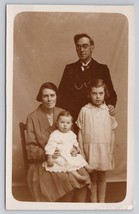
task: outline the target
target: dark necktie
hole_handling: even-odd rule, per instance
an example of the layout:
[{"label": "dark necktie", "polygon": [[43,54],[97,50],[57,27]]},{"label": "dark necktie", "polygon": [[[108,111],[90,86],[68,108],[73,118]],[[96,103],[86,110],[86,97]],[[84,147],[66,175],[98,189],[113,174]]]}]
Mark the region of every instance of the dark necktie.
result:
[{"label": "dark necktie", "polygon": [[84,65],[86,66],[82,66],[83,70],[84,71],[85,71],[90,67],[88,66]]}]

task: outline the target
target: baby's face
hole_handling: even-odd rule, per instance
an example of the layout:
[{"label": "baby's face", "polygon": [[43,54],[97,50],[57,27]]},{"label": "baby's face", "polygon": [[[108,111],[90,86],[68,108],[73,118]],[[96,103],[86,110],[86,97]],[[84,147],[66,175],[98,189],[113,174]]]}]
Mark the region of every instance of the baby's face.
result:
[{"label": "baby's face", "polygon": [[72,122],[72,118],[69,116],[60,116],[58,120],[58,128],[61,132],[65,133],[69,131],[70,129],[71,131]]}]

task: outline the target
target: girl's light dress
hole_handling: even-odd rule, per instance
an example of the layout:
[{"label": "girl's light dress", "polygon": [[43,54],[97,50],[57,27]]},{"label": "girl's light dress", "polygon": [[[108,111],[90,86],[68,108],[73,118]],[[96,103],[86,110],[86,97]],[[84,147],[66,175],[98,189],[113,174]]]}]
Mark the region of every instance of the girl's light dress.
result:
[{"label": "girl's light dress", "polygon": [[59,149],[60,153],[60,155],[57,159],[53,159],[54,163],[55,164],[51,167],[48,167],[46,162],[43,163],[43,168],[44,166],[46,170],[52,172],[64,172],[77,170],[87,165],[87,163],[81,154],[76,154],[78,155],[74,157],[70,155],[72,154],[70,153],[74,145],[76,147],[78,146],[78,142],[77,141],[76,136],[71,130],[66,133],[63,133],[58,130],[56,130],[52,133],[51,134],[49,140],[46,146],[45,145],[45,150],[46,154],[53,155],[55,151],[56,148]]},{"label": "girl's light dress", "polygon": [[76,122],[78,126],[81,130],[84,151],[86,158],[87,162],[96,170],[104,171],[106,170],[110,170],[114,169],[113,149],[114,143],[114,132],[113,130],[117,127],[117,123],[114,117],[111,117],[109,113],[108,107],[104,104],[103,104],[99,107],[95,106],[90,103],[89,103],[83,107],[80,111],[78,118]]}]

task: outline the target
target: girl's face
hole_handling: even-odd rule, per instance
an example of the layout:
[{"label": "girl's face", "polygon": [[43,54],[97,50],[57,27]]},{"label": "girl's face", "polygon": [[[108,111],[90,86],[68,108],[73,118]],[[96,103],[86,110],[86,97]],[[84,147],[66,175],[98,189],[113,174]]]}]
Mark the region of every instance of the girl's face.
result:
[{"label": "girl's face", "polygon": [[90,93],[90,97],[92,104],[97,105],[95,106],[99,106],[104,102],[105,90],[104,92],[104,88],[105,87],[101,86],[97,88],[96,87],[92,87]]},{"label": "girl's face", "polygon": [[65,133],[69,131],[70,129],[71,131],[72,123],[72,118],[69,116],[60,116],[58,120],[58,128],[61,132]]},{"label": "girl's face", "polygon": [[43,88],[42,95],[42,105],[47,109],[53,109],[55,107],[56,103],[57,96],[56,95],[55,91],[51,89],[45,88],[44,90]]}]

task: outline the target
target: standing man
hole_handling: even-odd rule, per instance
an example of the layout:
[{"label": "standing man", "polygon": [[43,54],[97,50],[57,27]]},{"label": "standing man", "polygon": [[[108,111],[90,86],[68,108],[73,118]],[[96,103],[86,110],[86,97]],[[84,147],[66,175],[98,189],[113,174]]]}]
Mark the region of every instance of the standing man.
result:
[{"label": "standing man", "polygon": [[58,101],[57,105],[60,107],[70,111],[73,116],[75,122],[76,120],[80,110],[84,105],[88,103],[87,90],[87,88],[92,78],[94,78],[103,79],[107,86],[110,94],[109,98],[105,99],[106,104],[108,105],[110,114],[114,115],[115,111],[115,107],[117,99],[117,96],[112,83],[110,73],[108,68],[107,65],[101,64],[96,61],[92,58],[92,54],[94,47],[94,42],[90,36],[84,33],[80,34],[78,34],[74,36],[74,42],[76,47],[76,51],[79,58],[79,60],[74,63],[66,65],[60,84],[58,90]]}]

